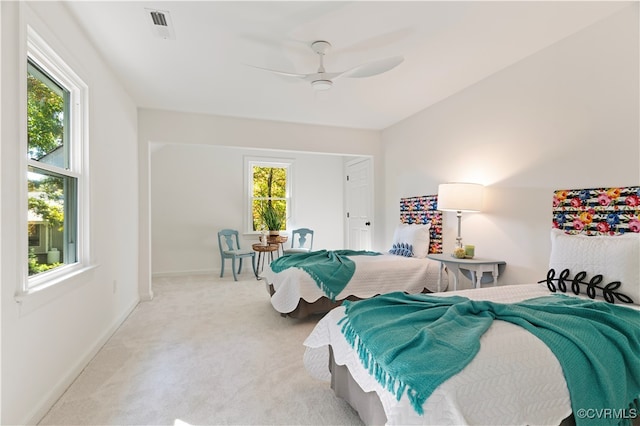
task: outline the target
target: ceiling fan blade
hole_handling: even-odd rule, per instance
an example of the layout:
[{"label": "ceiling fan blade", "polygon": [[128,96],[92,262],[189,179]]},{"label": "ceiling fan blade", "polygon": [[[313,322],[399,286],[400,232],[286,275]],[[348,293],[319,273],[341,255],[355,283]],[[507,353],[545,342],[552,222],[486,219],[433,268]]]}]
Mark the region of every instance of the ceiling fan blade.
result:
[{"label": "ceiling fan blade", "polygon": [[257,69],[279,75],[301,79],[310,83],[317,90],[328,90],[333,84],[333,80],[340,77],[357,78],[361,78],[373,76],[386,72],[394,68],[403,62],[404,58],[401,56],[392,57],[363,64],[343,72],[335,72],[329,73],[325,71],[323,60],[325,53],[332,45],[326,41],[320,40],[312,43],[311,48],[319,57],[319,66],[317,72],[313,73],[304,74],[282,71],[259,67],[253,65],[245,64]]},{"label": "ceiling fan blade", "polygon": [[371,62],[357,66],[341,74],[340,77],[357,78],[361,78],[373,76],[386,72],[394,68],[403,62],[404,58],[401,56],[396,56]]},{"label": "ceiling fan blade", "polygon": [[309,75],[310,74],[303,74],[288,72],[276,70],[265,68],[259,67],[252,65],[246,65],[263,71],[265,71],[289,77],[293,77],[302,79],[306,79]]}]

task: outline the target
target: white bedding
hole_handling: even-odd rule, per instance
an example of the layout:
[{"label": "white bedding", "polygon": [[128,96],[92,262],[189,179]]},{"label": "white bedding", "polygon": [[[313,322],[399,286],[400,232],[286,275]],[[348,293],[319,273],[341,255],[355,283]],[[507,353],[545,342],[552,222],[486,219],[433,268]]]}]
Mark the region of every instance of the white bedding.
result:
[{"label": "white bedding", "polygon": [[[443,274],[440,289],[438,287],[438,279],[440,262],[425,258],[416,258],[385,254],[377,256],[353,256],[349,258],[355,262],[356,268],[354,275],[343,291],[335,299],[340,300],[352,295],[361,298],[369,298],[379,294],[397,291],[404,291],[410,293],[421,293],[425,287],[432,292],[445,291],[448,284],[446,274]],[[278,312],[285,313],[292,312],[298,305],[300,298],[311,303],[325,296],[310,275],[298,268],[289,268],[279,273],[275,273],[268,265],[262,274],[268,284],[272,284],[275,291],[271,298],[271,303]]]},{"label": "white bedding", "polygon": [[[377,383],[362,366],[356,353],[345,340],[337,323],[344,315],[344,307],[339,307],[328,313],[317,325],[303,344],[307,347],[304,357],[305,366],[312,375],[322,380],[329,380],[328,361],[329,354],[328,345],[332,347],[336,363],[347,367],[355,380],[365,392],[376,391],[385,410],[388,425],[430,424],[447,425],[472,424],[558,424],[571,413],[570,398],[560,364],[550,350],[539,339],[516,325],[496,320],[481,339],[481,349],[474,359],[459,373],[438,387],[424,405],[424,416],[418,415],[412,407],[405,394],[400,401]],[[490,300],[498,302],[516,302],[535,297],[549,295],[548,288],[539,284],[495,287],[443,293],[447,296],[457,294],[476,300]]]}]

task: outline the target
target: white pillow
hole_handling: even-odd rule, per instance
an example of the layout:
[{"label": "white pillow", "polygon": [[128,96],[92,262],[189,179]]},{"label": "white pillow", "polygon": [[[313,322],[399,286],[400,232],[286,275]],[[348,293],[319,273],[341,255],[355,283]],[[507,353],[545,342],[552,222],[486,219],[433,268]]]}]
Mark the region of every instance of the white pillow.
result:
[{"label": "white pillow", "polygon": [[429,229],[430,231],[430,224],[399,224],[395,230],[393,238],[393,244],[407,244],[413,247],[413,257],[420,258],[424,258],[429,254],[430,236]]},{"label": "white pillow", "polygon": [[[549,267],[556,271],[556,278],[565,268],[570,271],[569,277],[574,278],[581,270],[587,273],[586,280],[588,281],[595,275],[603,275],[603,281],[598,285],[603,286],[614,281],[621,281],[621,286],[615,291],[624,294],[631,298],[635,304],[640,304],[640,233],[628,233],[616,236],[589,236],[582,234],[570,235],[559,229],[551,229],[551,251]],[[585,294],[585,286],[581,286],[581,294]],[[598,290],[598,296],[603,295]]]}]

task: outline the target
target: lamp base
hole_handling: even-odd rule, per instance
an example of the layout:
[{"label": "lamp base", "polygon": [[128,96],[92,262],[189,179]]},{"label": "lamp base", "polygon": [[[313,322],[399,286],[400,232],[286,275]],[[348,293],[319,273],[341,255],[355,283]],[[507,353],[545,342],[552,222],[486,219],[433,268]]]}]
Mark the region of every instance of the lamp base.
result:
[{"label": "lamp base", "polygon": [[457,211],[457,227],[458,235],[457,233],[456,241],[453,254],[455,258],[464,258],[465,256],[465,250],[462,244],[461,231],[461,219],[462,213],[461,211]]},{"label": "lamp base", "polygon": [[464,248],[461,237],[457,237],[456,239],[455,248]]},{"label": "lamp base", "polygon": [[456,244],[453,252],[453,256],[456,258],[461,258],[459,259],[465,258],[466,254],[465,249],[460,238],[456,239]]}]

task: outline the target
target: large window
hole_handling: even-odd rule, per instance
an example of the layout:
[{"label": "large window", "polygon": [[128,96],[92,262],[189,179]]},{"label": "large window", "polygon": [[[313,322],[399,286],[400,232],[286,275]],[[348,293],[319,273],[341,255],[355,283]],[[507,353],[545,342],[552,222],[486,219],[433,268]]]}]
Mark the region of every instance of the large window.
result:
[{"label": "large window", "polygon": [[291,201],[291,172],[292,166],[291,162],[279,161],[263,161],[255,160],[247,160],[249,204],[249,226],[248,232],[255,232],[263,230],[286,230]]},{"label": "large window", "polygon": [[26,146],[27,166],[27,227],[25,237],[28,241],[27,266],[29,278],[23,291],[45,282],[49,277],[59,276],[54,273],[69,265],[78,265],[87,249],[81,244],[82,223],[80,199],[83,186],[84,172],[82,166],[84,111],[86,88],[70,69],[34,34],[30,32],[27,63],[27,142]]}]

